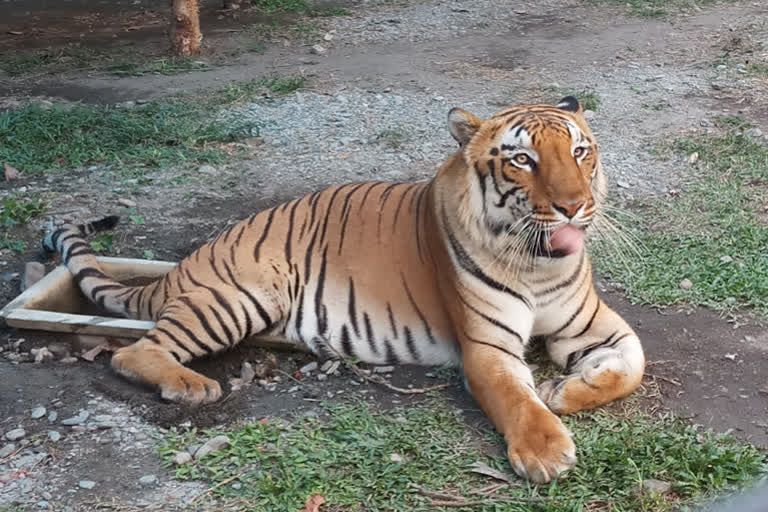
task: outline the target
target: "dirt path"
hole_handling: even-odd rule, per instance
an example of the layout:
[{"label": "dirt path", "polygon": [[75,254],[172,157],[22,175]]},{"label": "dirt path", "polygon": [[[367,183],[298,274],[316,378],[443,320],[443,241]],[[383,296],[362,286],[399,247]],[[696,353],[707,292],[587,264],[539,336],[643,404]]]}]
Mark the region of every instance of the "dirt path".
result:
[{"label": "dirt path", "polygon": [[[405,7],[353,8],[351,17],[321,19],[318,34],[335,31],[326,56],[311,55],[307,46],[274,47],[212,71],[173,76],[113,77],[74,75],[20,80],[0,76],[0,90],[7,98],[28,93],[60,100],[106,103],[142,100],[192,89],[204,89],[270,74],[302,73],[310,78],[311,90],[268,105],[244,109],[233,114],[279,120],[276,126],[263,128],[264,147],[255,158],[218,169],[216,179],[184,169],[189,182],[176,186],[161,172],[150,174],[150,182],[127,182],[98,169],[20,183],[42,193],[58,192],[51,210],[64,212],[58,218],[76,219],[105,213],[104,197],[113,208],[117,198],[130,194],[148,223],[121,227],[116,244],[125,256],[139,256],[143,247],[152,247],[157,258],[177,260],[235,218],[325,185],[386,175],[396,180],[424,177],[452,145],[442,124],[447,107],[461,105],[485,115],[512,101],[557,100],[565,90],[594,90],[602,101],[593,121],[616,194],[627,197],[663,194],[676,185],[685,169],[679,161],[654,161],[647,149],[656,141],[704,125],[714,114],[739,113],[768,131],[762,100],[768,91],[765,79],[744,77],[732,69],[716,70],[714,63],[729,44],[734,52],[767,51],[768,34],[759,24],[768,14],[768,7],[755,3],[726,4],[663,19],[626,18],[621,10],[559,0],[519,3],[484,0],[476,2],[424,2]],[[28,446],[19,441],[0,443],[0,502],[58,510],[88,509],[96,498],[110,497],[130,505],[172,506],[202,491],[199,486],[174,482],[149,447],[159,429],[188,420],[202,427],[271,415],[312,414],[312,399],[355,393],[385,406],[405,399],[380,389],[352,383],[352,376],[344,372],[323,382],[307,379],[300,385],[285,377],[272,388],[254,386],[200,412],[161,404],[151,391],[140,391],[111,374],[103,357],[95,362],[29,364],[9,346],[23,337],[21,352],[52,343],[52,337],[6,329],[0,333],[6,348],[0,371],[0,433],[23,426]],[[768,447],[768,334],[756,325],[733,325],[707,311],[659,311],[629,304],[611,284],[601,283],[603,296],[629,319],[643,339],[650,363],[648,382],[660,385],[661,406],[717,430],[734,429],[743,439]],[[263,352],[248,347],[213,361],[201,361],[198,368],[224,382],[238,373],[241,359],[262,360]],[[408,135],[395,150],[372,142],[388,126],[401,126]],[[393,380],[418,386],[435,381],[422,369],[398,369]],[[9,274],[0,287],[3,304],[17,294],[19,279]],[[456,385],[447,395],[461,406],[474,407],[463,389]],[[311,359],[283,357],[282,368],[289,375]],[[324,147],[323,155],[291,145],[289,134],[298,134],[306,147]],[[292,124],[298,112],[316,112],[318,123]],[[365,119],[363,124],[327,121],[346,112]],[[7,270],[18,271],[23,261],[7,253],[2,256]],[[87,410],[90,416],[72,427],[60,422]],[[32,408],[47,408],[41,419],[30,418]],[[283,165],[289,155],[298,171],[288,173]],[[156,474],[157,478],[148,488],[139,478]],[[28,234],[34,247],[38,232]]]}]

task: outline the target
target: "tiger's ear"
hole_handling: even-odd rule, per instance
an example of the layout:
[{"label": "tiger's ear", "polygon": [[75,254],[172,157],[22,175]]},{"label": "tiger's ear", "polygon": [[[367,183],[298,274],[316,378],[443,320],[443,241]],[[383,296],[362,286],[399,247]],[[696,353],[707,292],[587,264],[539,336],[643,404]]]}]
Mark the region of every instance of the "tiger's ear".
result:
[{"label": "tiger's ear", "polygon": [[482,123],[481,119],[462,109],[458,108],[452,108],[448,114],[448,126],[452,136],[459,144],[463,148],[477,131]]},{"label": "tiger's ear", "polygon": [[583,114],[583,110],[581,105],[577,99],[573,96],[566,96],[559,101],[556,106],[557,108],[576,114]]}]

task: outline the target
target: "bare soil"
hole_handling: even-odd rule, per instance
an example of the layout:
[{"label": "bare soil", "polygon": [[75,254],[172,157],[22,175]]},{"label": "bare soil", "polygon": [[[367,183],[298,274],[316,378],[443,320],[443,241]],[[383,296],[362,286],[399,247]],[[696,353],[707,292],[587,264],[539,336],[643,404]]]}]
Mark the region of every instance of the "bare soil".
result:
[{"label": "bare soil", "polygon": [[[633,157],[641,167],[637,138],[676,136],[717,113],[739,113],[767,131],[764,99],[768,90],[765,79],[713,75],[713,63],[729,44],[737,58],[749,60],[768,40],[757,26],[768,10],[758,2],[725,3],[709,8],[652,20],[626,18],[622,10],[566,0],[520,3],[517,15],[498,6],[490,22],[473,10],[473,2],[435,2],[406,6],[347,3],[352,15],[343,20],[319,19],[318,38],[339,23],[346,27],[372,19],[392,20],[401,35],[378,40],[375,32],[337,32],[326,56],[310,55],[307,40],[279,32],[244,40],[248,27],[261,21],[259,13],[220,13],[214,1],[203,5],[202,25],[209,57],[226,54],[210,71],[170,76],[116,77],[74,71],[61,76],[0,77],[0,95],[5,102],[32,97],[101,104],[142,100],[183,91],[204,89],[271,74],[305,73],[314,92],[332,94],[352,88],[379,93],[391,91],[449,96],[457,101],[483,96],[498,102],[547,98],[546,83],[599,85],[608,121],[595,120],[617,148],[612,158],[618,166]],[[272,180],[259,172],[261,155],[257,153],[252,160],[226,165],[214,179],[181,169],[192,178],[185,185],[172,185],[163,171],[148,174],[148,180],[115,190],[119,171],[82,169],[48,178],[26,177],[0,188],[25,187],[51,197],[55,219],[71,221],[112,213],[117,198],[130,193],[147,224],[120,226],[115,233],[115,252],[135,258],[151,247],[156,259],[179,260],[230,223],[255,211],[350,177],[328,170],[306,179],[289,173]],[[603,297],[629,320],[644,341],[649,363],[647,381],[661,390],[657,405],[718,431],[732,430],[743,439],[768,448],[768,331],[747,317],[738,326],[707,310],[658,309],[629,304],[618,289],[601,283]],[[58,403],[59,419],[103,402],[152,432],[188,421],[201,428],[266,417],[310,414],[319,399],[361,395],[382,407],[419,401],[376,386],[351,384],[352,376],[346,371],[323,382],[307,378],[295,383],[291,378],[310,356],[280,353],[282,380],[274,391],[255,385],[228,395],[226,400],[197,410],[162,403],[154,391],[140,388],[111,373],[106,355],[93,362],[0,362],[0,434],[22,424],[29,439],[52,428],[47,422],[28,418],[31,407]],[[102,444],[105,433],[68,432],[58,444],[43,441],[53,457],[36,469],[38,486],[51,488],[51,505],[88,509],[92,499],[146,500],[160,506],[202,490],[168,483],[170,476],[150,447],[124,433],[120,440]],[[78,43],[95,47],[121,46],[153,56],[165,51],[166,3],[156,1],[99,3],[94,1],[61,4],[53,9],[36,0],[14,0],[0,4],[0,33],[23,32],[0,40],[0,52]],[[675,103],[661,112],[642,111],[630,89],[644,86],[634,69],[654,67],[657,82],[682,73],[695,84],[686,92],[669,89]],[[30,225],[19,233],[33,248],[21,256],[3,252],[0,304],[17,296],[23,262],[36,258],[40,224]],[[266,358],[263,349],[245,346],[192,366],[228,387],[228,379],[238,375],[241,361]],[[419,6],[468,10],[472,22],[427,35],[420,29]],[[3,347],[24,337],[23,351],[57,342],[75,342],[70,336],[2,329],[0,337]],[[407,367],[395,370],[393,384],[418,387],[436,383],[426,369]],[[444,393],[459,408],[470,411],[467,422],[488,426],[459,382]],[[148,493],[138,488],[138,477],[150,473],[159,475],[163,485]],[[254,40],[268,43],[264,55],[235,51]],[[674,186],[681,170],[668,168],[653,178]],[[416,167],[434,165],[443,155],[415,155]],[[99,484],[91,492],[76,487],[88,475]],[[4,487],[19,478],[0,473],[0,498]],[[55,454],[67,454],[65,467]],[[647,168],[632,171],[647,176]],[[375,168],[361,177],[374,177]]]}]

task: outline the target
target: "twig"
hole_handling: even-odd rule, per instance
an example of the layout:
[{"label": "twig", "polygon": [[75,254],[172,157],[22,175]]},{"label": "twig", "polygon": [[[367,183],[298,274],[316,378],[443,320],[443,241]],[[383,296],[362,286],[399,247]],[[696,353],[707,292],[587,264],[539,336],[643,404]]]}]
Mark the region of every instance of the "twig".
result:
[{"label": "twig", "polygon": [[466,501],[466,498],[459,496],[427,490],[429,489],[418,487],[417,490],[418,494],[426,497],[438,499],[442,500],[461,501]]},{"label": "twig", "polygon": [[493,494],[502,489],[509,487],[509,484],[505,483],[497,483],[483,488],[474,490],[469,492],[468,494],[473,495],[478,495],[489,496]]},{"label": "twig", "polygon": [[446,508],[475,506],[478,505],[486,505],[490,503],[487,501],[448,501],[432,500],[430,503],[431,506],[436,507],[444,507]]},{"label": "twig", "polygon": [[371,382],[385,387],[393,391],[403,394],[421,394],[447,388],[452,384],[446,383],[424,388],[402,388],[395,386],[376,376],[370,376],[365,374],[355,365],[342,356],[329,342],[325,345],[337,354],[344,364],[348,368],[359,377]]},{"label": "twig", "polygon": [[242,472],[225,479],[213,486],[207,489],[194,497],[189,503],[194,504],[195,503],[204,496],[229,483],[244,475],[246,471],[242,471]]},{"label": "twig", "polygon": [[275,368],[274,371],[283,375],[298,383],[303,385],[305,383],[297,379],[288,373],[279,369]]},{"label": "twig", "polygon": [[653,374],[646,372],[645,375],[654,379],[658,379],[669,383],[674,385],[678,387],[681,387],[682,385],[679,381],[658,375]]}]

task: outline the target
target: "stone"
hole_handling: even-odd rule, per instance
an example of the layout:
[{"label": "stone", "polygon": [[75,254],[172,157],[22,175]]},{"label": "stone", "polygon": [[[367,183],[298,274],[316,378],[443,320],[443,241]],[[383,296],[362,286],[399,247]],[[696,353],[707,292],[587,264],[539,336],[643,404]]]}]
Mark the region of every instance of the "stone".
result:
[{"label": "stone", "polygon": [[176,453],[173,458],[173,463],[176,465],[182,465],[192,461],[192,455],[188,452],[182,451]]},{"label": "stone", "polygon": [[22,292],[41,280],[45,274],[45,266],[41,263],[33,261],[25,264],[24,270],[20,285],[20,288]]},{"label": "stone", "polygon": [[60,362],[64,364],[72,364],[77,362],[77,358],[72,356],[68,356],[61,359]]},{"label": "stone", "polygon": [[47,418],[50,423],[52,423],[56,421],[58,414],[56,411],[52,411],[48,414],[48,418]]},{"label": "stone", "polygon": [[327,49],[321,45],[320,44],[316,44],[311,47],[310,52],[311,54],[320,55],[324,55],[327,53]]},{"label": "stone", "polygon": [[301,373],[306,375],[318,369],[318,363],[317,361],[313,361],[303,366],[300,370]]},{"label": "stone", "polygon": [[720,262],[725,264],[733,262],[733,258],[727,255],[720,258]]},{"label": "stone", "polygon": [[247,361],[242,363],[241,368],[240,378],[242,383],[247,384],[253,381],[256,376],[256,372],[254,371],[253,366]]},{"label": "stone", "polygon": [[93,489],[96,485],[97,484],[93,481],[87,480],[83,480],[79,481],[78,486],[83,489]]},{"label": "stone", "polygon": [[218,171],[215,167],[205,164],[207,165],[203,165],[198,168],[198,172],[204,174],[214,174]]},{"label": "stone", "polygon": [[684,290],[689,290],[693,287],[693,283],[688,278],[681,280],[679,284],[679,287]]},{"label": "stone", "polygon": [[336,373],[342,363],[338,360],[334,360],[329,367],[325,370],[324,370],[328,375]]},{"label": "stone", "polygon": [[55,358],[62,359],[66,357],[70,356],[70,344],[62,342],[54,342],[47,345],[47,350],[52,353]]},{"label": "stone", "polygon": [[226,435],[221,435],[210,439],[197,449],[194,455],[194,459],[199,459],[213,452],[218,451],[227,447],[231,444],[230,440]]},{"label": "stone", "polygon": [[148,474],[150,475],[145,475],[140,478],[138,483],[142,486],[150,486],[154,485],[157,481],[157,477],[153,474]]},{"label": "stone", "polygon": [[622,180],[618,180],[617,182],[617,186],[621,188],[627,189],[631,187],[631,185],[627,182]]},{"label": "stone", "polygon": [[762,137],[763,133],[761,129],[754,127],[756,128],[751,128],[745,131],[744,134],[752,138],[758,138]]},{"label": "stone", "polygon": [[27,434],[23,428],[16,428],[6,432],[5,437],[8,441],[15,441],[22,438]]},{"label": "stone", "polygon": [[394,453],[390,455],[390,461],[398,463],[402,463],[404,459],[403,458],[401,455]]},{"label": "stone", "polygon": [[50,441],[56,442],[60,440],[61,439],[61,435],[58,431],[50,430],[52,431],[48,431],[48,437]]},{"label": "stone", "polygon": [[324,373],[320,373],[319,375],[318,373],[317,380],[320,381],[325,381],[328,379],[328,375]]},{"label": "stone", "polygon": [[46,414],[46,408],[41,406],[37,407],[36,407],[31,411],[30,415],[32,419],[38,419],[42,417]]},{"label": "stone", "polygon": [[378,366],[373,368],[373,373],[375,374],[379,374],[392,373],[394,370],[394,366]]},{"label": "stone", "polygon": [[136,202],[126,198],[119,198],[117,202],[120,205],[128,208],[132,208],[136,206]]},{"label": "stone", "polygon": [[14,443],[9,443],[0,448],[0,458],[4,458],[9,456],[16,451],[17,447]]},{"label": "stone", "polygon": [[90,414],[89,411],[81,410],[78,415],[62,420],[61,424],[68,426],[82,425],[88,418]]},{"label": "stone", "polygon": [[642,480],[642,487],[647,490],[659,494],[665,494],[671,491],[671,485],[669,482],[658,480],[652,479]]}]

